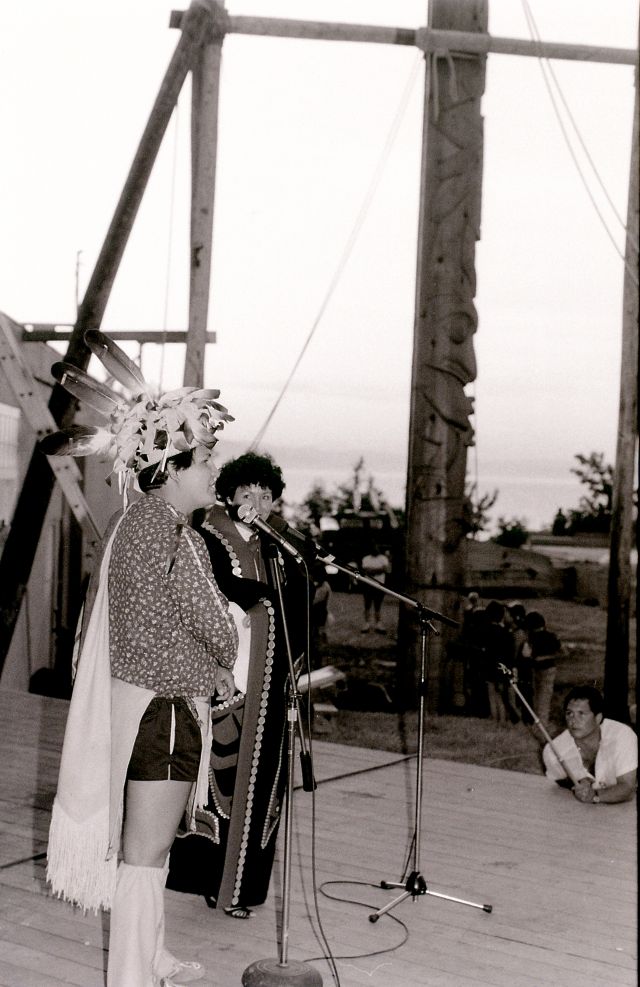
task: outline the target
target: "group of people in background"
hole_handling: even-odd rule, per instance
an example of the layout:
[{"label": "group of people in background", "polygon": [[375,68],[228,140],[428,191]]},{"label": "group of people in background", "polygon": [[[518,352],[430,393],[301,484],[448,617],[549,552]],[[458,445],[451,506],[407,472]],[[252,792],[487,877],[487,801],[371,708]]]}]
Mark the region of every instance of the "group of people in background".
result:
[{"label": "group of people in background", "polygon": [[467,597],[458,645],[464,665],[465,709],[477,715],[490,715],[497,723],[506,724],[530,720],[530,715],[511,686],[509,678],[502,669],[506,667],[514,673],[520,691],[543,723],[549,723],[556,673],[557,662],[563,648],[556,634],[547,629],[545,617],[536,609],[527,610],[521,602],[503,603],[493,599],[483,606],[478,593],[472,592]]},{"label": "group of people in background", "polygon": [[591,685],[574,686],[564,697],[563,708],[566,728],[552,740],[546,730],[550,721],[557,662],[562,653],[562,645],[556,634],[547,629],[544,616],[536,609],[527,610],[521,602],[516,601],[506,604],[493,600],[483,605],[477,592],[471,592],[466,599],[461,636],[458,643],[464,666],[466,711],[489,716],[498,723],[534,722],[531,711],[544,728],[544,736],[549,738],[541,753],[546,776],[561,787],[569,789],[581,804],[618,803],[628,801],[635,794],[637,777],[637,735],[629,725],[604,717],[604,700],[599,690]]}]

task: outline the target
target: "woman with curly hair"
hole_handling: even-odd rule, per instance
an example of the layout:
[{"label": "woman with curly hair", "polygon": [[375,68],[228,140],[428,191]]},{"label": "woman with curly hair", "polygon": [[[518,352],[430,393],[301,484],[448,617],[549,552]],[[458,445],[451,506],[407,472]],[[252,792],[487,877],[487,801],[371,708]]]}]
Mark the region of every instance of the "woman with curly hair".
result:
[{"label": "woman with curly hair", "polygon": [[[280,468],[267,456],[248,453],[223,465],[215,485],[220,503],[208,511],[199,529],[206,543],[217,585],[241,612],[239,657],[233,672],[237,690],[231,699],[215,702],[212,709],[212,740],[209,799],[205,808],[197,813],[197,833],[181,832],[172,847],[168,886],[174,889],[203,895],[210,907],[221,907],[234,918],[250,918],[252,906],[263,904],[268,892],[282,803],[285,791],[287,762],[286,685],[289,667],[283,636],[282,620],[271,569],[269,540],[238,518],[238,510],[246,504],[303,553],[307,541],[271,510],[285,488]],[[281,576],[287,626],[294,662],[305,652],[309,589],[305,569],[286,554],[276,550],[272,556]]]}]

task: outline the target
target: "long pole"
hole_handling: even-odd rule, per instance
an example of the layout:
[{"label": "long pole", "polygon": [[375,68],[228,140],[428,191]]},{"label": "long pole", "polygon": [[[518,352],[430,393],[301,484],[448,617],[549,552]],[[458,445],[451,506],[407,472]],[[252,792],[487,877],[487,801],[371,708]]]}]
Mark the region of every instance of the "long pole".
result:
[{"label": "long pole", "polygon": [[191,152],[192,156],[191,218],[190,237],[190,279],[189,320],[183,381],[185,386],[203,387],[204,363],[210,293],[213,224],[217,149],[219,92],[222,55],[226,19],[223,5],[209,1],[210,19],[202,46],[192,72]]},{"label": "long pole", "polygon": [[605,663],[604,694],[607,716],[629,723],[629,636],[631,589],[631,551],[633,540],[633,488],[638,439],[638,340],[639,318],[638,285],[639,192],[638,176],[640,168],[638,141],[638,118],[640,110],[638,100],[638,67],[636,66],[634,115],[628,200],[623,301],[622,351],[617,445],[613,484],[608,585],[608,606]]},{"label": "long pole", "polygon": [[289,675],[287,705],[287,734],[288,738],[287,769],[287,787],[285,803],[285,828],[283,874],[283,888],[279,956],[278,961],[270,958],[255,961],[242,972],[242,987],[283,987],[287,985],[298,987],[322,987],[322,978],[318,971],[303,961],[290,961],[288,957],[290,926],[292,850],[293,828],[295,740],[299,736],[301,748],[300,755],[304,791],[312,791],[316,788],[310,755],[307,750],[301,718],[300,697],[297,687],[293,656],[288,630],[277,545],[271,543],[269,547],[269,568],[276,589],[282,622],[282,629],[288,661]]}]

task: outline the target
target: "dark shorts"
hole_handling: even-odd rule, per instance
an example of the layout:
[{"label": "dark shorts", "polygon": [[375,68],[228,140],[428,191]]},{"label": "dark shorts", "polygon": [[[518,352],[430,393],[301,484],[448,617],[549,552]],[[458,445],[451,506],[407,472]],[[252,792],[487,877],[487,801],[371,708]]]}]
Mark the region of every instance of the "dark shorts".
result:
[{"label": "dark shorts", "polygon": [[183,698],[170,699],[156,696],[150,703],[142,717],[127,772],[127,779],[137,781],[170,780],[193,782],[197,780],[202,744],[200,724]]}]

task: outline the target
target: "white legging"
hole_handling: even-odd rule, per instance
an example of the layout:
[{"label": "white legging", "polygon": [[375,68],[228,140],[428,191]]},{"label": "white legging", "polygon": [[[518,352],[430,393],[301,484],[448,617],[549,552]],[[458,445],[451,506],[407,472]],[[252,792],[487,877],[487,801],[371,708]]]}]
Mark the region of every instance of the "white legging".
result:
[{"label": "white legging", "polygon": [[122,861],[118,869],[116,889],[112,904],[107,979],[107,987],[158,987],[162,978],[167,976],[175,969],[176,959],[164,946],[164,891],[168,870],[167,866],[161,868],[130,865]]}]

